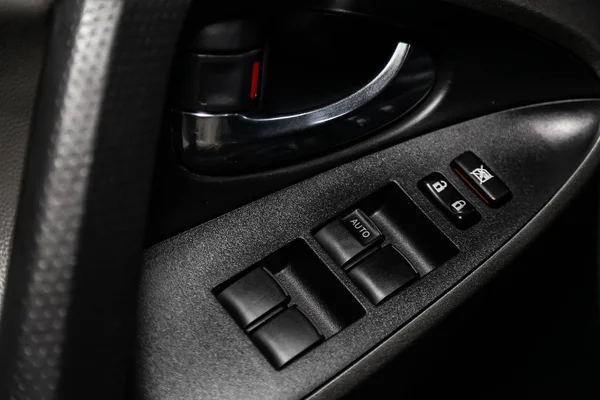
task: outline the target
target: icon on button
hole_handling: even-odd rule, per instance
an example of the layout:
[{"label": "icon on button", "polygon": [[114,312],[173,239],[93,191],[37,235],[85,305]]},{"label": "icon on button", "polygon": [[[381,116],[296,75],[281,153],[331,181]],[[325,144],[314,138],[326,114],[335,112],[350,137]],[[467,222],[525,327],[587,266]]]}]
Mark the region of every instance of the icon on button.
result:
[{"label": "icon on button", "polygon": [[470,174],[474,176],[478,179],[479,183],[479,184],[483,184],[494,177],[489,171],[485,169],[483,165],[480,166],[480,167],[473,170]]},{"label": "icon on button", "polygon": [[466,201],[464,200],[458,200],[451,204],[451,206],[458,212],[460,212],[466,205]]},{"label": "icon on button", "polygon": [[457,227],[463,230],[468,228],[478,222],[482,217],[472,204],[459,192],[453,186],[441,173],[433,172],[418,183],[418,186],[433,203],[446,214]]},{"label": "icon on button", "polygon": [[436,191],[438,193],[442,192],[447,186],[447,182],[442,180],[441,180],[432,184],[432,186]]}]

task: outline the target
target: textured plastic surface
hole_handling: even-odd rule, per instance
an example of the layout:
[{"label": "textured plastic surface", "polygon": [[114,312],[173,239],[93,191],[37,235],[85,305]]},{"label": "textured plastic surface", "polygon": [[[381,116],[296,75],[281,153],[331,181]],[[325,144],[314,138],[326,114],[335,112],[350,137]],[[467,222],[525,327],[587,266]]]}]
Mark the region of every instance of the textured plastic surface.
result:
[{"label": "textured plastic surface", "polygon": [[5,1],[0,7],[0,78],[0,92],[3,96],[0,106],[0,309],[2,304],[6,271],[13,234],[13,230],[29,128],[38,78],[40,73],[46,33],[44,22],[47,16],[49,4],[48,0],[30,1],[26,8],[17,1],[8,5]]},{"label": "textured plastic surface", "polygon": [[[594,143],[598,133],[600,104],[592,101],[559,103],[520,109],[480,118],[417,138],[334,169],[255,202],[153,247],[146,254],[140,308],[140,339],[144,357],[140,360],[144,397],[151,399],[174,397],[219,398],[296,398],[309,394],[386,339],[466,276],[504,244],[546,204],[576,169]],[[359,300],[368,314],[282,370],[274,371],[229,317],[209,291],[212,287],[246,268],[299,236],[303,236],[331,270]],[[414,201],[461,250],[458,255],[377,307],[373,306],[311,237],[312,230],[392,180],[397,181]],[[432,171],[444,171],[455,186],[463,183],[450,173],[450,161],[469,148],[491,164],[513,191],[514,199],[498,210],[482,208],[482,221],[467,231],[459,231],[428,201],[417,187],[417,182]],[[464,193],[471,202],[478,201],[473,193]],[[364,371],[353,379],[364,376]]]},{"label": "textured plastic surface", "polygon": [[[359,11],[376,15],[391,22],[398,22],[420,40],[414,44],[431,50],[436,62],[436,85],[424,103],[404,118],[401,125],[374,134],[369,139],[287,168],[274,169],[265,173],[226,178],[199,177],[182,169],[171,153],[168,131],[163,132],[163,142],[160,154],[160,174],[156,177],[148,240],[152,243],[165,239],[242,205],[333,167],[397,143],[408,138],[483,115],[519,106],[540,102],[579,98],[597,97],[600,93],[597,78],[589,67],[566,50],[534,37],[508,23],[441,2],[424,0],[399,2],[393,1],[316,1],[334,9],[355,8]],[[500,6],[513,0],[503,1],[472,1],[473,5],[488,9],[489,13],[506,11]],[[555,30],[539,30],[539,26],[533,25],[540,35],[551,34]],[[571,2],[565,9],[581,10]],[[589,3],[589,0],[579,0],[574,3]],[[529,10],[532,18],[539,19]]]},{"label": "textured plastic surface", "polygon": [[[556,40],[584,56],[597,66],[599,50],[597,14],[598,1],[592,0],[581,0],[571,9],[564,7],[564,1],[560,0],[545,1],[539,0],[520,0],[485,2],[464,0],[463,4],[472,5],[489,13],[500,15],[516,20],[523,26],[533,27],[541,34],[546,34],[552,37],[560,37]],[[594,159],[587,160],[583,168],[555,200],[551,201],[546,209],[530,224],[502,250],[483,265],[487,268],[480,268],[470,281],[457,287],[452,294],[464,294],[473,290],[493,272],[509,259],[511,254],[526,244],[528,240],[540,230],[548,219],[567,201],[574,191],[583,184],[583,180],[594,165],[598,154],[594,154]],[[165,2],[151,1],[143,2],[129,1],[129,5],[141,4],[135,13],[125,13],[130,16],[136,14],[131,25],[139,28],[141,23],[145,32],[143,37],[144,43],[158,37],[160,44],[169,47],[173,36],[161,29],[156,34],[144,23],[160,16],[159,6],[164,6]],[[124,74],[126,78],[132,77],[131,81],[137,83],[140,76],[146,76],[143,72],[156,71],[160,75],[164,69],[161,67],[164,61],[157,58],[136,64],[141,68],[122,68],[118,74]],[[135,124],[133,131],[136,132],[148,123],[149,128],[147,132],[152,132],[154,125],[150,123],[159,112],[154,110],[141,118],[135,114],[129,116],[138,122],[143,121],[141,126]],[[156,81],[147,86],[138,84],[131,92],[135,93],[139,90],[143,90],[142,99],[152,101],[147,91],[162,90],[161,82]],[[178,11],[185,2],[171,1],[169,5],[172,18],[178,18]],[[432,313],[441,313],[452,305],[452,301],[439,302]],[[155,7],[156,14],[149,16],[143,12],[146,8],[145,2],[149,7]],[[146,47],[134,46],[126,53],[138,55],[137,51]],[[19,2],[12,0],[11,4],[30,5],[30,2]],[[90,398],[96,394],[87,388],[86,397]],[[122,136],[130,135],[132,126],[127,126],[127,130]],[[153,43],[151,47],[153,51],[163,47]],[[27,394],[14,394],[18,398],[28,398]],[[430,312],[422,318],[431,319]],[[84,45],[80,50],[85,51],[90,49]],[[90,385],[96,389],[102,388],[96,385]],[[7,359],[3,357],[2,362],[6,363]],[[96,74],[93,79],[99,79]],[[126,126],[122,124],[118,128]],[[454,299],[461,297],[456,295]],[[95,378],[101,378],[89,374]]]},{"label": "textured plastic surface", "polygon": [[[437,324],[477,291],[489,286],[489,281],[508,265],[536,239],[569,204],[577,194],[587,184],[591,184],[591,190],[595,185],[590,179],[600,164],[600,141],[596,139],[591,149],[573,174],[550,200],[523,228],[469,275],[418,315],[402,328],[341,373],[306,398],[312,400],[322,400],[342,397],[378,370],[382,366],[397,357],[430,329]],[[567,226],[577,226],[572,224]]]},{"label": "textured plastic surface", "polygon": [[59,1],[53,11],[52,30],[34,116],[8,274],[0,334],[0,397],[20,399],[121,398],[125,396],[133,345],[136,289],[151,176],[153,168],[156,142],[174,47],[187,6],[187,1],[130,0],[92,1]]}]

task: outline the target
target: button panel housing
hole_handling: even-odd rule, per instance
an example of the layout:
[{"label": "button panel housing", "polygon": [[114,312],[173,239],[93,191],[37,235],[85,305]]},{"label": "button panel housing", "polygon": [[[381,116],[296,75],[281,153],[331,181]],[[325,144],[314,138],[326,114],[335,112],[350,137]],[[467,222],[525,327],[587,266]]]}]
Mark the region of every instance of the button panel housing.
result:
[{"label": "button panel housing", "polygon": [[[260,397],[307,397],[306,387],[321,388],[333,376],[353,365],[366,367],[365,354],[385,363],[393,359],[389,345],[402,345],[413,330],[409,328],[423,319],[423,328],[432,321],[418,316],[433,304],[436,311],[447,312],[448,302],[439,300],[448,296],[464,296],[465,283],[479,285],[506,262],[505,257],[490,257],[496,250],[510,246],[504,254],[511,254],[523,245],[509,239],[527,224],[548,220],[536,214],[562,187],[578,164],[570,161],[562,146],[556,146],[557,132],[545,132],[539,128],[547,117],[553,118],[557,127],[571,129],[565,145],[574,144],[569,154],[586,154],[582,147],[596,143],[598,103],[590,107],[586,101],[525,108],[484,117],[412,139],[393,147],[335,168],[242,207],[150,249],[146,258],[144,312],[152,317],[142,328],[152,353],[147,356],[151,364],[145,373],[149,378],[167,383],[178,376],[201,382],[206,373],[211,380],[221,379],[229,384],[228,392],[240,398],[250,389]],[[317,319],[319,314],[305,305],[298,306],[326,339],[279,370],[274,368],[226,312],[214,296],[205,296],[207,291],[286,246],[300,237],[324,265],[317,266],[345,287],[364,309],[365,315],[332,336]],[[318,228],[359,208],[377,225],[385,239],[380,245],[385,247],[390,240],[419,273],[430,261],[439,267],[395,292],[377,306],[373,305],[344,270],[335,263],[313,236]],[[396,181],[416,206],[460,252],[449,258],[432,259],[431,254],[439,254],[439,245],[419,248],[413,252],[391,236],[394,230],[385,226],[382,214],[391,215],[393,207],[400,207],[393,219],[402,223],[407,240],[422,228],[410,230],[411,207],[398,196],[380,213],[372,214],[373,209],[359,204],[389,184]],[[488,208],[468,190],[450,168],[451,160],[471,148],[510,188],[514,198],[497,209]],[[457,230],[419,190],[417,183],[434,170],[443,173],[458,190],[469,199],[482,215],[481,221],[466,231]],[[284,269],[276,278],[290,295],[292,305],[301,293],[289,289],[284,276],[291,270]],[[513,163],[517,143],[523,151],[523,163]],[[176,363],[159,363],[176,352],[179,356]],[[189,340],[171,340],[182,332],[189,332]],[[216,398],[224,392],[214,387],[208,396]],[[517,236],[528,243],[532,236],[528,233]],[[187,313],[174,315],[172,310],[181,310],[183,304]],[[460,294],[451,288],[459,283]],[[560,124],[575,120],[579,124]],[[210,364],[211,370],[200,368]],[[260,379],[274,384],[265,385]]]},{"label": "button panel housing", "polygon": [[[215,289],[215,294],[222,304],[276,369],[280,369],[321,342],[325,341],[361,318],[366,312],[362,305],[326,267],[304,240],[298,239],[259,262],[245,275]],[[456,256],[460,251],[395,182],[391,182],[352,206],[314,232],[314,238],[337,265],[343,268],[349,279],[372,305],[378,306],[405,287]],[[481,220],[481,214],[440,172],[433,172],[418,182],[418,188],[460,229],[467,229]],[[505,201],[507,194],[498,189],[493,199]],[[471,152],[461,155],[472,161]],[[481,169],[486,166],[477,161]],[[502,188],[495,183],[494,189]]]}]

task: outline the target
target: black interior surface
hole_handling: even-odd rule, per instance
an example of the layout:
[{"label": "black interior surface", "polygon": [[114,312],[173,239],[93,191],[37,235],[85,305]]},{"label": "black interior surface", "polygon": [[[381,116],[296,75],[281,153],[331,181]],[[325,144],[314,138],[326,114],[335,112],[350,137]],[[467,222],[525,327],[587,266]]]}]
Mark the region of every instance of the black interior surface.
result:
[{"label": "black interior surface", "polygon": [[[141,345],[148,353],[142,364],[144,397],[160,398],[173,391],[181,396],[240,397],[248,388],[266,398],[305,396],[322,384],[325,377],[396,332],[396,327],[409,321],[423,307],[443,294],[486,259],[489,253],[497,249],[534,216],[539,209],[562,184],[574,167],[557,161],[580,160],[589,148],[595,148],[599,126],[594,113],[595,102],[588,103],[589,111],[584,113],[583,102],[566,102],[514,110],[478,119],[411,140],[332,170],[227,214],[151,248],[146,256],[141,295],[140,322]],[[281,371],[274,370],[230,319],[211,293],[212,288],[241,272],[298,237],[305,239],[319,257],[353,294],[367,311],[365,316]],[[316,228],[386,185],[391,180],[395,181],[459,249],[460,253],[378,307],[371,305],[315,241],[312,235]],[[417,186],[419,180],[432,171],[441,171],[459,188],[461,181],[451,173],[450,162],[466,149],[470,149],[489,162],[513,191],[514,199],[499,210],[479,207],[483,220],[468,231],[460,231],[450,224],[424,197]],[[226,375],[230,384],[201,386],[188,383],[201,379],[222,382]],[[409,251],[405,255],[411,261],[418,259],[418,252]],[[178,374],[189,374],[189,381],[173,380]],[[468,192],[467,198],[478,205],[476,195]],[[212,365],[210,371],[204,370],[199,363]],[[176,309],[182,319],[171,318]],[[554,121],[555,129],[549,129],[548,121]]]},{"label": "black interior surface", "polygon": [[[41,1],[36,6],[0,14],[0,57],[3,61],[0,65],[0,91],[7,99],[0,115],[0,146],[4,151],[0,160],[0,293],[4,292],[7,266],[9,258],[23,166],[37,84],[42,65],[42,60],[45,43],[46,20],[48,12],[48,3]],[[1,305],[3,296],[0,296]]]},{"label": "black interior surface", "polygon": [[[276,5],[265,1],[152,0],[0,1],[0,237],[0,399],[328,399],[468,397],[598,398],[600,365],[600,263],[598,249],[600,206],[600,3],[595,0],[309,0]],[[387,88],[363,105],[286,126],[271,144],[267,125],[257,122],[247,138],[236,136],[232,113],[244,118],[285,119],[292,113],[309,113],[352,95],[377,76],[399,41],[411,47]],[[240,109],[178,101],[181,89],[194,84],[181,66],[190,54],[199,59],[243,59],[241,77],[219,69],[211,82],[209,69],[197,69],[213,91],[239,84],[245,99],[232,99]],[[236,43],[222,47],[197,41],[195,35],[208,24],[241,19],[240,43],[250,43],[252,58],[243,58]],[[189,137],[206,150],[197,163],[188,163],[179,147]],[[467,151],[481,159],[461,172],[455,161]],[[221,156],[232,137],[240,158]],[[172,116],[183,110],[196,115],[179,126]],[[504,187],[509,193],[496,203],[488,191]],[[343,137],[359,126],[361,135]],[[199,135],[181,135],[185,128]]]},{"label": "black interior surface", "polygon": [[[164,239],[277,190],[340,164],[414,136],[492,112],[537,102],[596,97],[600,90],[598,81],[589,68],[566,51],[513,26],[488,17],[436,3],[435,7],[442,7],[434,21],[427,11],[432,5],[423,3],[417,6],[387,10],[384,4],[369,11],[380,20],[383,16],[397,18],[399,25],[422,26],[401,36],[431,51],[435,62],[436,84],[428,97],[393,129],[382,129],[368,139],[295,165],[270,168],[260,172],[220,176],[193,173],[179,163],[171,150],[171,137],[168,125],[163,127],[159,149],[147,238],[147,244],[154,244]],[[273,18],[280,17],[275,9]]]},{"label": "black interior surface", "polygon": [[[371,79],[385,64],[395,45],[395,37],[393,28],[363,18],[311,12],[292,12],[287,15],[284,13],[264,20],[269,54],[268,71],[261,110],[275,115],[309,110],[332,102],[351,94]],[[357,30],[356,25],[361,25],[364,29]]]},{"label": "black interior surface", "polygon": [[[389,395],[390,384],[401,377],[403,385],[394,385],[394,396],[432,398],[440,396],[459,396],[463,398],[479,398],[502,399],[516,395],[549,398],[555,397],[594,398],[600,393],[596,381],[600,368],[600,347],[597,339],[600,332],[600,294],[598,288],[600,273],[597,248],[598,238],[598,200],[599,190],[595,176],[587,186],[546,232],[493,281],[450,315],[448,319],[424,336],[397,361],[392,363],[370,379],[345,399],[367,399]],[[432,376],[424,371],[438,371],[435,385],[428,384]],[[465,375],[469,376],[468,384],[455,384],[465,379]]]}]

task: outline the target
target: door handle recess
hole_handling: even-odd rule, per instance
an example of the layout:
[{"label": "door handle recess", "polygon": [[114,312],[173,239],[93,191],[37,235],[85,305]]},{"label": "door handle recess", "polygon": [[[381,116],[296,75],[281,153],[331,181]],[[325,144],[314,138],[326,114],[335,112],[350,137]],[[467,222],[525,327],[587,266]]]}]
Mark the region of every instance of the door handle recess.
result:
[{"label": "door handle recess", "polygon": [[374,98],[390,83],[400,70],[407,56],[410,46],[405,43],[399,42],[396,47],[391,57],[385,66],[373,79],[360,89],[346,97],[331,104],[305,112],[277,116],[265,117],[248,113],[229,113],[215,114],[203,112],[191,112],[175,111],[176,117],[181,118],[183,126],[196,132],[196,138],[202,142],[217,145],[228,142],[235,143],[279,137],[290,133],[304,130],[323,123],[337,119],[354,111]]},{"label": "door handle recess", "polygon": [[[382,101],[376,101],[387,88],[393,85],[408,57],[411,46],[403,42],[398,42],[391,56],[383,68],[365,85],[348,96],[325,106],[307,111],[283,115],[265,116],[256,111],[220,113],[190,112],[172,109],[172,132],[175,150],[186,167],[195,172],[215,174],[228,173],[266,167],[301,157],[311,153],[345,143],[380,127],[403,114],[423,98],[433,83],[432,68],[427,70],[428,74],[414,72],[406,81],[412,81],[411,93],[416,100],[408,107],[402,93],[396,93]],[[349,124],[359,111],[375,102],[379,109],[393,110],[393,114],[385,117],[371,118],[373,124],[364,125],[361,121],[370,119],[359,119],[357,124]],[[399,91],[407,89],[405,82],[396,86]],[[334,133],[344,120],[343,133]],[[414,96],[415,91],[419,92],[419,96]],[[424,75],[427,82],[423,82]]]}]

